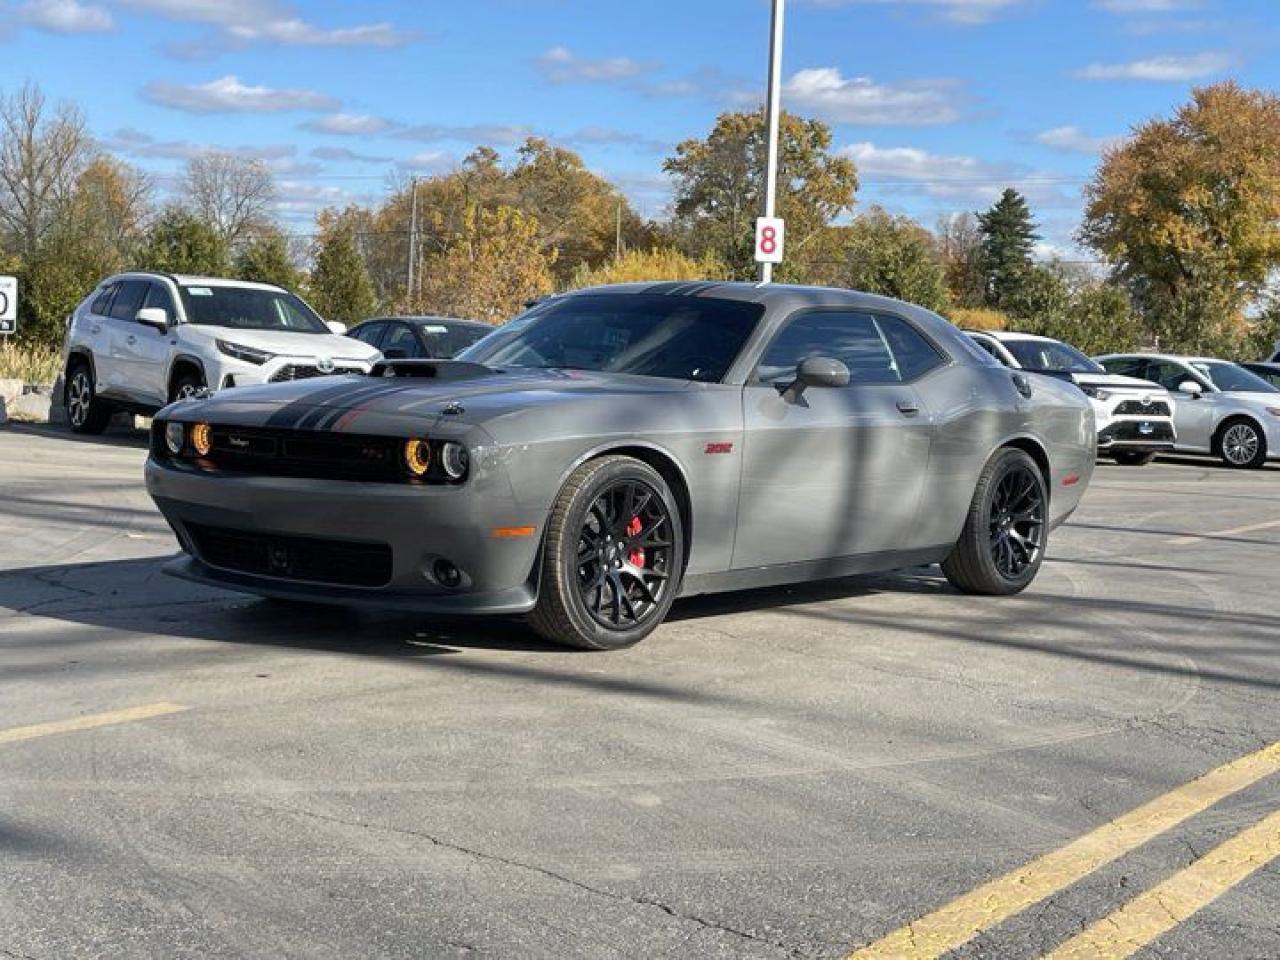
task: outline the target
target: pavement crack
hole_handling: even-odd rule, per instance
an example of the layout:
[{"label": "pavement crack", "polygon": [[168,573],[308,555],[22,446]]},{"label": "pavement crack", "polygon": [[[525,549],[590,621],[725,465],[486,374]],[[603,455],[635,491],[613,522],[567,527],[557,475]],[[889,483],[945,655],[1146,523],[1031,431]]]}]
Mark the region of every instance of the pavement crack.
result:
[{"label": "pavement crack", "polygon": [[36,960],[38,959],[28,954],[18,952],[4,947],[0,947],[0,956],[5,957],[12,958],[12,960]]},{"label": "pavement crack", "polygon": [[804,954],[796,948],[693,914],[684,913],[654,898],[628,896],[597,887],[545,867],[464,846],[422,831],[388,825],[365,822],[294,808],[255,803],[247,804],[279,813],[293,814],[350,827],[402,835],[426,841],[436,847],[453,851],[480,861],[526,871],[575,888],[586,893],[613,901],[657,909],[676,920],[695,924],[704,929],[718,932],[783,951],[790,957],[800,957]]}]

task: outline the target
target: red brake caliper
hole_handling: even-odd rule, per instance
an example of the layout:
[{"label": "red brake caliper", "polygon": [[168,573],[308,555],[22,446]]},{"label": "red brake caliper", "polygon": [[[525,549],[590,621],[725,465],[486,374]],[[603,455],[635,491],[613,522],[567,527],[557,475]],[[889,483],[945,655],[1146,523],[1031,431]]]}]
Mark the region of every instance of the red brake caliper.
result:
[{"label": "red brake caliper", "polygon": [[[631,565],[642,568],[645,564],[645,554],[644,550],[640,548],[636,548],[629,553],[628,560]],[[626,528],[626,534],[630,537],[634,537],[640,534],[643,526],[640,516],[635,516],[628,524]]]}]

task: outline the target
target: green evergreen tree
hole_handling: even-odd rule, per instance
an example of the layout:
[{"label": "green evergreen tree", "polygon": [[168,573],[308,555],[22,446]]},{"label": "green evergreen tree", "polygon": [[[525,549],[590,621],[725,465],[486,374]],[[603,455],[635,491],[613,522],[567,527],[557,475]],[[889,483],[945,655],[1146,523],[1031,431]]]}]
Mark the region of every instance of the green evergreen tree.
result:
[{"label": "green evergreen tree", "polygon": [[354,218],[346,213],[325,210],[318,219],[319,230],[309,288],[312,304],[326,320],[340,322],[350,325],[363,321],[376,311],[377,303],[368,271],[358,245]]},{"label": "green evergreen tree", "polygon": [[140,246],[137,257],[137,268],[174,273],[215,276],[225,276],[230,270],[226,245],[214,228],[180,206],[167,208],[146,233]]},{"label": "green evergreen tree", "polygon": [[274,284],[295,292],[300,286],[302,278],[290,255],[287,238],[277,229],[262,230],[241,247],[234,260],[234,274],[239,279]]},{"label": "green evergreen tree", "polygon": [[1038,236],[1027,200],[1016,190],[1008,187],[997,202],[986,212],[977,214],[982,238],[982,265],[985,278],[986,305],[999,309],[1004,307],[1006,300],[1016,295],[1019,287],[1025,282],[1032,266],[1031,253]]}]

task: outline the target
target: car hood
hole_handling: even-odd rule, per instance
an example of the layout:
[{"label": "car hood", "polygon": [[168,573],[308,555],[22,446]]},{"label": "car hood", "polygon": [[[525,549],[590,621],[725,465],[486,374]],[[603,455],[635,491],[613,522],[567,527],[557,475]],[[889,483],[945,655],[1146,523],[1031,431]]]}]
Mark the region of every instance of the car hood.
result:
[{"label": "car hood", "polygon": [[1114,374],[1098,373],[1072,373],[1072,378],[1078,385],[1139,392],[1166,393],[1165,389],[1156,383],[1141,379]]},{"label": "car hood", "polygon": [[529,369],[501,371],[459,362],[441,362],[430,365],[441,371],[439,377],[398,377],[334,376],[281,384],[225,390],[207,399],[172,406],[158,416],[178,415],[231,425],[378,433],[385,429],[403,432],[409,419],[419,431],[442,417],[458,425],[485,425],[534,410],[557,410],[571,404],[599,405],[606,400],[640,405],[659,396],[683,393],[695,385],[684,381],[591,372]]},{"label": "car hood", "polygon": [[379,355],[378,351],[369,345],[349,337],[329,333],[315,334],[287,331],[250,330],[199,324],[184,324],[180,329],[185,336],[195,337],[211,345],[216,340],[222,340],[271,353],[279,356],[313,358],[328,357],[336,360],[345,359],[368,361]]}]

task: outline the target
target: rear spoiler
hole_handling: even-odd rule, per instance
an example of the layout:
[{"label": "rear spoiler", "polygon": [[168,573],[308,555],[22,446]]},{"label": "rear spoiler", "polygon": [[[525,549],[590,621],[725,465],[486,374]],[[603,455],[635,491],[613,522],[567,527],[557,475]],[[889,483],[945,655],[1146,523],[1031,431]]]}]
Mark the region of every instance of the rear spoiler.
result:
[{"label": "rear spoiler", "polygon": [[394,378],[417,378],[443,380],[463,380],[493,374],[495,370],[483,364],[452,360],[392,359],[385,359],[376,363],[372,368],[369,375],[373,377]]}]

